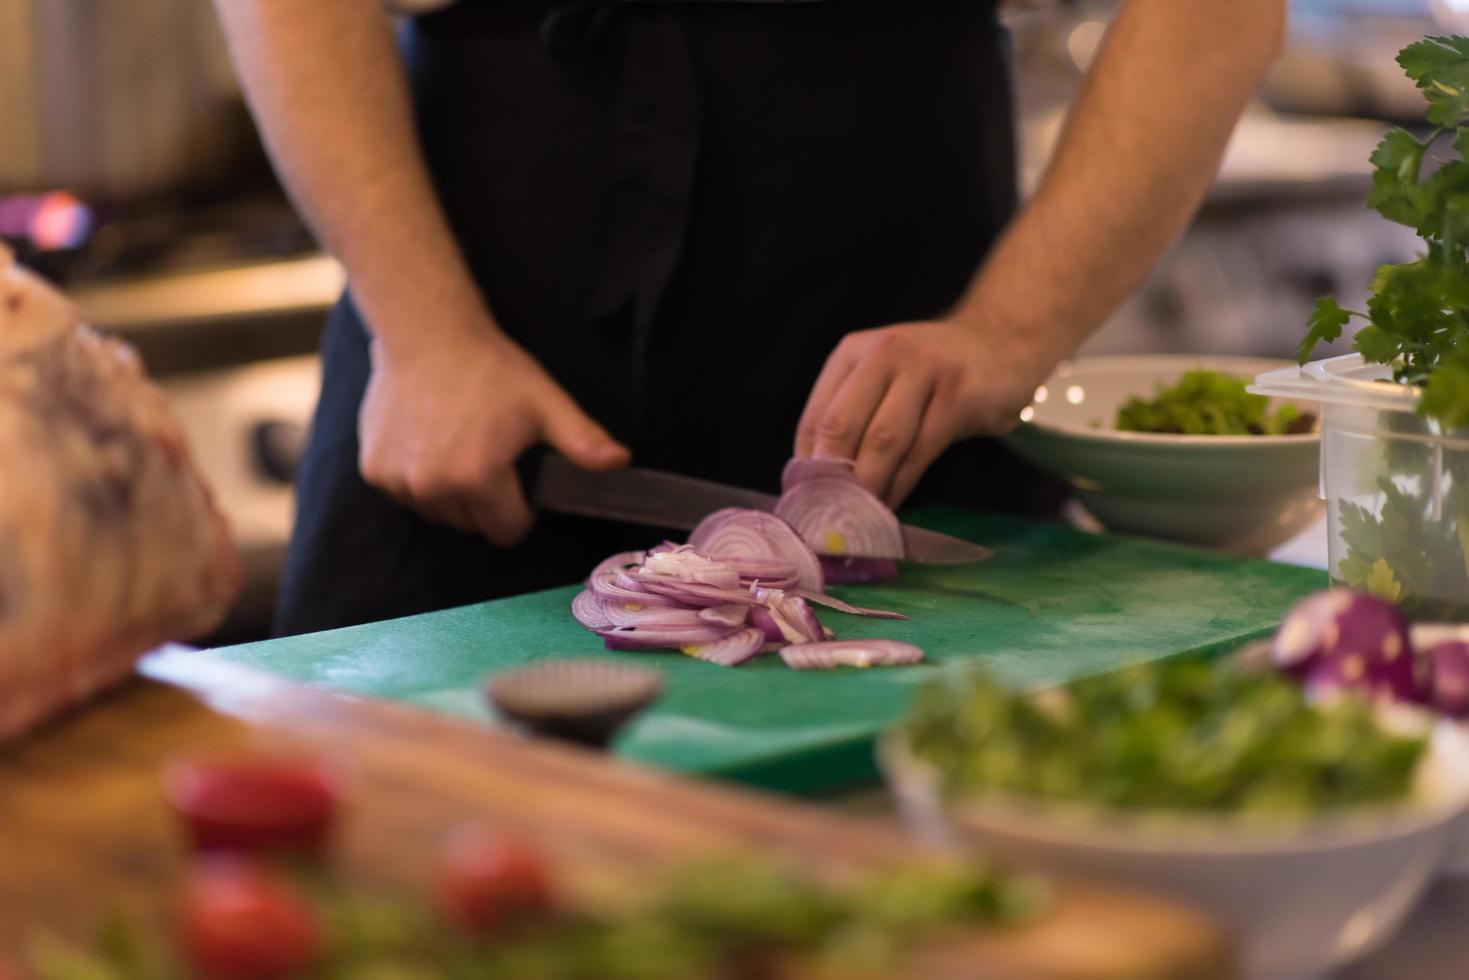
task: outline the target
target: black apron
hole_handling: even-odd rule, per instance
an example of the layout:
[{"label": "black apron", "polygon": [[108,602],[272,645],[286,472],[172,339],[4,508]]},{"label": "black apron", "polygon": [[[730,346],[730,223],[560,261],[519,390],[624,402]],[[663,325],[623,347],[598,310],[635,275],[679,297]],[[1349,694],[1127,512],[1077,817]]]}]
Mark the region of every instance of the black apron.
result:
[{"label": "black apron", "polygon": [[[466,0],[407,25],[403,40],[423,151],[454,233],[497,319],[590,413],[633,449],[635,463],[755,487],[775,487],[806,397],[827,355],[846,332],[940,315],[958,298],[1016,205],[1011,88],[1006,38],[989,0],[832,0],[822,3],[550,3],[531,0]],[[357,414],[369,372],[366,330],[347,295],[330,316],[323,339],[323,390],[297,483],[298,511],[277,618],[277,632],[294,633],[413,613],[575,581],[606,553],[657,541],[658,531],[543,514],[526,543],[509,550],[424,521],[362,482],[357,469]],[[1033,513],[1053,511],[1060,493],[988,439],[953,446],[912,498]]]}]

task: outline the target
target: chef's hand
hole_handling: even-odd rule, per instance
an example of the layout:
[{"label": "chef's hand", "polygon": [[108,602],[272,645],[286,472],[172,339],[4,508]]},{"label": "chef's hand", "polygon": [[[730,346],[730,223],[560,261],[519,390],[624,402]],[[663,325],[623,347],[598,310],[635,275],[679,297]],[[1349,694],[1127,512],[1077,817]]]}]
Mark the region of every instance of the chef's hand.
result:
[{"label": "chef's hand", "polygon": [[584,412],[528,354],[502,335],[488,329],[435,337],[433,342],[388,350],[379,339],[372,342],[372,370],[359,416],[360,468],[364,479],[432,520],[482,535],[501,547],[516,543],[528,531],[533,521],[513,464],[528,447],[545,442],[582,468],[599,470],[626,465],[630,453]]},{"label": "chef's hand", "polygon": [[895,325],[848,334],[829,357],[814,386],[797,429],[796,455],[821,455],[856,459],[856,474],[893,508],[905,499],[929,465],[954,441],[974,436],[1002,434],[1013,427],[1045,369],[1028,353],[999,344],[974,322],[951,319]]}]

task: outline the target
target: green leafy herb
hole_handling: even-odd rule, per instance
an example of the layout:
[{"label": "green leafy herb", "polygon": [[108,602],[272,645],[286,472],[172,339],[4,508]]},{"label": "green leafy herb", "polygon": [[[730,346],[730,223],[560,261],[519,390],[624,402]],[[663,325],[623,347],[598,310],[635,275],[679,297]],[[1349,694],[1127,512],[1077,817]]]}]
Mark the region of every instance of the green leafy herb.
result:
[{"label": "green leafy herb", "polygon": [[963,796],[990,790],[1027,796],[1160,810],[1245,812],[1274,816],[1297,816],[1325,808],[1398,800],[1407,795],[1425,740],[1388,733],[1375,723],[1370,705],[1350,698],[1320,708],[1306,704],[1297,684],[1272,672],[1243,671],[1230,663],[1177,658],[1084,680],[1044,697],[1010,693],[979,671],[936,682],[923,691],[905,728],[915,753],[935,766],[951,794]]},{"label": "green leafy herb", "polygon": [[[1418,410],[1449,429],[1469,424],[1469,277],[1466,273],[1466,250],[1469,246],[1469,94],[1469,37],[1428,37],[1403,48],[1396,60],[1427,100],[1426,119],[1434,127],[1421,138],[1400,127],[1387,132],[1369,159],[1374,169],[1367,205],[1389,220],[1414,229],[1423,240],[1424,252],[1411,262],[1381,266],[1374,279],[1366,312],[1342,309],[1330,296],[1318,300],[1297,356],[1303,364],[1319,343],[1336,341],[1352,316],[1369,321],[1354,338],[1354,348],[1369,362],[1391,365],[1396,382],[1424,387]],[[1446,158],[1424,178],[1424,162],[1441,151],[1439,139],[1450,134],[1449,147],[1458,158]]]},{"label": "green leafy herb", "polygon": [[1153,400],[1132,397],[1118,411],[1116,429],[1123,431],[1173,433],[1193,435],[1278,435],[1308,428],[1313,419],[1303,419],[1295,406],[1286,404],[1271,414],[1268,397],[1247,393],[1245,380],[1206,370],[1194,370],[1186,373],[1173,386],[1160,386]]},{"label": "green leafy herb", "polygon": [[[911,867],[883,873],[845,888],[827,887],[760,861],[715,859],[686,864],[650,887],[647,899],[617,914],[566,914],[525,935],[479,940],[448,929],[417,902],[344,892],[329,877],[301,872],[329,937],[329,956],[309,980],[645,980],[765,974],[746,970],[759,960],[803,959],[841,964],[850,976],[892,976],[902,954],[927,935],[967,924],[997,925],[1025,920],[1044,906],[1045,892],[1034,882],[981,866]],[[164,941],[120,920],[111,920],[91,950],[82,951],[48,941],[37,948],[30,964],[37,980],[181,980],[187,974]]]}]

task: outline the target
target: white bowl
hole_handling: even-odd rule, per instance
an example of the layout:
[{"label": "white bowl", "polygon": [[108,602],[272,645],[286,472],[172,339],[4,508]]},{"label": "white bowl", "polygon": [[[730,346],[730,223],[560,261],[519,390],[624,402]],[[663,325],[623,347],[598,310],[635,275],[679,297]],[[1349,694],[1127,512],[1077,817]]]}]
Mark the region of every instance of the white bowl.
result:
[{"label": "white bowl", "polygon": [[1109,529],[1211,546],[1243,554],[1262,555],[1313,523],[1322,511],[1318,491],[1319,433],[1276,436],[1199,436],[1122,432],[1112,429],[1118,408],[1131,396],[1152,397],[1161,384],[1171,384],[1189,370],[1203,368],[1253,381],[1257,375],[1288,365],[1278,360],[1215,356],[1151,355],[1082,358],[1063,363],[1037,394],[1008,441],[1020,455],[1069,482],[1088,511]]},{"label": "white bowl", "polygon": [[889,732],[878,745],[881,766],[909,828],[933,845],[976,848],[1018,867],[1133,886],[1176,898],[1211,913],[1233,928],[1241,943],[1246,976],[1258,980],[1310,977],[1359,957],[1385,941],[1417,902],[1452,844],[1456,823],[1469,806],[1469,743],[1455,726],[1439,725],[1420,773],[1412,804],[1366,808],[1274,829],[1224,816],[1110,811],[1070,804],[996,796],[952,805],[942,803],[934,770],[911,755],[901,734]]},{"label": "white bowl", "polygon": [[[1450,640],[1469,642],[1469,625],[1449,623],[1420,623],[1410,626],[1413,647],[1418,650],[1424,650],[1433,645]],[[1443,874],[1454,876],[1469,876],[1469,813],[1465,813],[1456,822],[1453,842],[1441,866]],[[1469,723],[1459,721],[1457,726],[1469,739]]]}]

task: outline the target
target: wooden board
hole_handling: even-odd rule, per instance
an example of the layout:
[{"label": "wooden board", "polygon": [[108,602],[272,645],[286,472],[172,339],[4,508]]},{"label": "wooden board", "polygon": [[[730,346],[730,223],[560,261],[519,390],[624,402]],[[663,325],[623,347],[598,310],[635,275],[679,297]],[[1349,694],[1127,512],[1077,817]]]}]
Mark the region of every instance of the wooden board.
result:
[{"label": "wooden board", "polygon": [[[770,655],[731,670],[668,652],[613,654],[663,671],[667,696],[625,733],[616,750],[627,758],[678,771],[702,774],[795,793],[821,792],[875,779],[871,747],[875,733],[901,716],[916,686],[947,666],[978,662],[1015,686],[1054,683],[1115,669],[1132,660],[1231,648],[1273,630],[1292,602],[1327,584],[1324,572],[1165,544],[961,511],[935,511],[912,516],[940,530],[990,545],[997,551],[993,560],[969,566],[906,566],[898,583],[833,591],[854,602],[911,615],[908,622],[869,620],[822,611],[821,620],[844,637],[877,636],[914,642],[925,650],[929,663],[902,669],[797,673]],[[218,655],[314,685],[404,701],[460,717],[488,719],[479,685],[487,673],[546,656],[605,656],[599,640],[578,627],[569,614],[573,587],[410,618],[226,649]]]},{"label": "wooden board", "polygon": [[[72,939],[85,936],[107,909],[122,908],[159,924],[166,921],[170,886],[184,856],[155,782],[159,763],[174,753],[262,741],[328,748],[350,760],[357,772],[353,799],[337,850],[337,863],[353,878],[408,888],[423,888],[428,859],[445,828],[470,815],[531,836],[543,845],[576,894],[591,902],[625,893],[652,870],[691,856],[759,850],[817,874],[836,876],[914,858],[919,852],[889,825],[844,819],[814,807],[658,773],[570,747],[529,742],[407,708],[323,694],[248,670],[179,652],[154,655],[143,669],[155,681],[140,680],[0,753],[0,955],[14,955],[42,928]],[[1077,980],[1209,980],[1233,975],[1233,950],[1224,933],[1200,915],[1150,898],[1074,883],[1061,883],[1048,917],[1022,929],[985,931],[924,956],[910,976]]]}]

